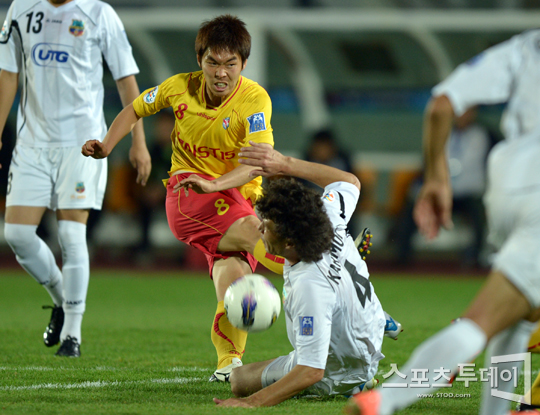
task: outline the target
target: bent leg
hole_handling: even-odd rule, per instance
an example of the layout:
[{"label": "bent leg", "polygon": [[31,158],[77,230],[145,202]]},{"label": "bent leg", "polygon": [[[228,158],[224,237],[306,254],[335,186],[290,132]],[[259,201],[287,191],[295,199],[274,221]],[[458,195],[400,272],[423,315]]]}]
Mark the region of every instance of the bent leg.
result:
[{"label": "bent leg", "polygon": [[264,370],[269,364],[275,360],[275,359],[265,361],[252,363],[233,369],[230,379],[231,387],[231,392],[237,397],[244,397],[249,396],[263,388],[262,381],[262,375]]},{"label": "bent leg", "polygon": [[492,271],[478,294],[463,316],[475,322],[484,332],[489,340],[496,334],[507,328],[512,326],[521,320],[526,318],[531,314],[532,309],[526,297],[499,271]]},{"label": "bent leg", "polygon": [[4,234],[7,242],[15,254],[18,262],[34,279],[46,289],[56,306],[61,306],[63,301],[62,288],[62,275],[52,252],[45,242],[37,236],[36,232],[37,228],[46,209],[45,207],[13,206],[8,206],[6,209]]},{"label": "bent leg", "polygon": [[[423,343],[414,351],[404,368],[399,371],[408,377],[403,379],[395,375],[387,381],[391,383],[406,383],[413,375],[412,370],[416,368],[428,368],[428,373],[433,374],[442,368],[456,371],[458,364],[471,362],[494,335],[528,317],[531,312],[531,308],[525,297],[499,271],[492,271],[484,285],[463,317],[456,323],[446,328]],[[419,391],[414,388],[395,388],[382,390],[380,415],[388,415],[417,401],[417,392],[430,393],[436,389],[432,386]],[[444,378],[440,378],[438,382],[445,382]]]},{"label": "bent leg", "polygon": [[251,253],[261,264],[271,271],[279,275],[283,275],[284,258],[269,254],[265,249],[264,244],[260,238],[261,235],[259,230],[260,222],[258,218],[250,215],[239,219],[232,224],[219,242],[218,249],[223,252],[236,251],[243,251]]},{"label": "bent leg", "polygon": [[223,252],[244,251],[252,253],[257,242],[260,238],[260,234],[259,229],[260,221],[256,216],[250,215],[236,220],[227,230],[221,239],[218,245],[218,250]]}]

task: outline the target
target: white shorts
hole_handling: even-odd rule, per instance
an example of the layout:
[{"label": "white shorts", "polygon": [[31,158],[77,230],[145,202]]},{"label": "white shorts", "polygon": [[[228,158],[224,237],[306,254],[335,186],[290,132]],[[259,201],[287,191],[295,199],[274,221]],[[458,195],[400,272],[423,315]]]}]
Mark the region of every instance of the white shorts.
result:
[{"label": "white shorts", "polygon": [[6,202],[6,206],[25,206],[46,207],[53,210],[60,209],[101,209],[104,197],[107,179],[107,159],[97,160],[81,155],[81,147],[40,148],[17,145],[14,150],[9,172]]},{"label": "white shorts", "polygon": [[[330,378],[324,377],[323,379],[306,389],[305,393],[321,396],[336,395],[351,395],[360,392],[365,382],[360,381],[356,382],[336,382]],[[263,371],[261,377],[261,383],[264,388],[276,382],[287,374],[296,366],[297,362],[296,352],[294,350],[287,355],[278,357],[267,366]]]},{"label": "white shorts", "polygon": [[540,187],[535,187],[511,190],[492,189],[487,192],[484,198],[489,229],[488,240],[499,250],[494,258],[492,268],[503,273],[507,278],[527,299],[533,308],[540,307]]}]

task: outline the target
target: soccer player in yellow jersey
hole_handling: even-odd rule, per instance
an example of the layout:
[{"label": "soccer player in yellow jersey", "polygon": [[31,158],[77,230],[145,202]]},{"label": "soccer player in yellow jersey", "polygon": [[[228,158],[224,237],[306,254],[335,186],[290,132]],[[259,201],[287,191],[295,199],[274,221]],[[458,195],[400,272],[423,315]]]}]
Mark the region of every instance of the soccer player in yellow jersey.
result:
[{"label": "soccer player in yellow jersey", "polygon": [[232,368],[240,366],[246,342],[247,333],[232,327],[226,318],[223,302],[225,291],[234,280],[253,271],[258,260],[268,268],[280,273],[283,267],[283,259],[267,254],[258,232],[259,220],[251,207],[261,194],[261,177],[253,178],[248,174],[256,168],[238,163],[238,154],[241,148],[249,145],[249,141],[274,145],[271,124],[271,101],[265,90],[255,82],[240,76],[250,54],[251,38],[242,21],[236,17],[224,15],[203,23],[196,38],[195,49],[201,71],[174,75],[160,85],[146,91],[118,115],[102,142],[92,140],[83,145],[82,154],[96,158],[107,157],[115,146],[133,127],[139,119],[156,113],[162,109],[172,106],[175,116],[175,126],[171,136],[173,150],[171,170],[167,185],[166,211],[170,228],[176,237],[205,253],[216,290],[218,305],[212,327],[211,335],[218,354],[218,366],[210,380],[227,381]]}]

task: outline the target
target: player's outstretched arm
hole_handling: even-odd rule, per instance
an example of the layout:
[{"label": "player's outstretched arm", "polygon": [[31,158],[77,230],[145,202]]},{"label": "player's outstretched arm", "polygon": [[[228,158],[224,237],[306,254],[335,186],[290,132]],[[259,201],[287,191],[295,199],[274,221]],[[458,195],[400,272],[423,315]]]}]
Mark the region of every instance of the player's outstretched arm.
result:
[{"label": "player's outstretched arm", "polygon": [[268,177],[278,175],[287,175],[296,177],[307,180],[314,183],[323,188],[332,183],[341,181],[353,184],[360,189],[360,183],[357,177],[353,174],[325,165],[301,160],[291,157],[284,156],[276,150],[270,144],[250,142],[251,147],[243,147],[239,154],[239,162],[246,165],[259,167],[250,173],[252,177],[261,176]]},{"label": "player's outstretched arm", "polygon": [[[17,91],[18,85],[18,73],[1,70],[0,73],[0,150],[2,147],[2,143],[1,138],[6,121],[12,106]],[[0,163],[0,170],[2,166]]]},{"label": "player's outstretched arm", "polygon": [[187,189],[191,189],[200,194],[210,193],[238,187],[247,183],[253,179],[253,177],[257,177],[259,175],[251,176],[251,172],[255,169],[249,166],[237,166],[236,168],[229,172],[214,180],[208,180],[196,175],[191,175],[174,186],[174,192],[176,192],[183,187],[187,192]]},{"label": "player's outstretched arm", "polygon": [[426,238],[431,239],[437,236],[441,227],[449,229],[453,226],[451,217],[452,207],[452,194],[445,150],[446,143],[452,128],[454,113],[451,102],[444,94],[431,99],[426,108],[423,133],[423,139],[425,163],[425,172],[424,183],[417,198],[413,213],[414,219],[420,231]]},{"label": "player's outstretched arm", "polygon": [[[147,148],[142,120],[139,120],[134,126],[132,130],[132,145],[129,154],[129,159],[132,165],[138,172],[136,182],[141,185],[145,186],[150,175],[151,171],[151,158]],[[140,92],[135,76],[131,75],[120,79],[116,81],[117,87],[122,103],[124,107],[133,102],[138,96]]]},{"label": "player's outstretched arm", "polygon": [[82,154],[85,156],[89,156],[98,159],[107,157],[118,143],[123,138],[131,131],[139,119],[131,103],[118,114],[118,115],[113,122],[102,142],[95,140],[90,140],[85,143],[82,148]]}]

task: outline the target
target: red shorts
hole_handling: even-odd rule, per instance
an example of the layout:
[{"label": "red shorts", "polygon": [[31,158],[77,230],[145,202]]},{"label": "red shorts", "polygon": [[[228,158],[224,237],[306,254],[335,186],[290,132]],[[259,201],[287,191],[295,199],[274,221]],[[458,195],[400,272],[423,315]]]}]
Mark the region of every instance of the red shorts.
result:
[{"label": "red shorts", "polygon": [[[197,194],[191,189],[187,198],[184,189],[174,193],[173,186],[192,174],[196,174],[206,179],[213,180],[210,176],[197,173],[182,173],[171,177],[168,182],[167,189],[166,210],[169,226],[175,237],[179,240],[202,251],[206,256],[209,266],[210,277],[216,259],[225,259],[233,256],[233,252],[217,252],[219,241],[232,224],[239,219],[251,215],[256,216],[250,201],[246,200],[236,188],[208,194]],[[246,252],[238,252],[247,260],[253,272],[257,264],[257,260],[250,254]]]}]

